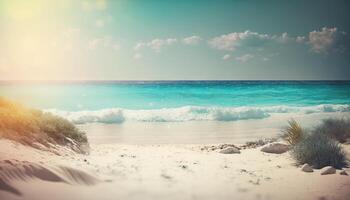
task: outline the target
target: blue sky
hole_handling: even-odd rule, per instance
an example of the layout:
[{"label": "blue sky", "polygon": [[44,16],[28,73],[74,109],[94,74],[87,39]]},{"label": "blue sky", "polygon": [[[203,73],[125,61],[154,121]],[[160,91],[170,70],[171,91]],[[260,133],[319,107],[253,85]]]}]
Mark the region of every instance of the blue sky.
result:
[{"label": "blue sky", "polygon": [[348,24],[350,3],[346,1],[259,1],[221,0],[217,1],[193,0],[164,1],[150,0],[111,1],[105,0],[66,0],[56,1],[34,0],[23,1],[17,0],[1,0],[0,5],[0,44],[0,79],[5,80],[21,79],[38,80],[174,80],[183,79],[231,79],[235,80],[256,79],[350,79],[349,52],[349,40],[350,28]]}]

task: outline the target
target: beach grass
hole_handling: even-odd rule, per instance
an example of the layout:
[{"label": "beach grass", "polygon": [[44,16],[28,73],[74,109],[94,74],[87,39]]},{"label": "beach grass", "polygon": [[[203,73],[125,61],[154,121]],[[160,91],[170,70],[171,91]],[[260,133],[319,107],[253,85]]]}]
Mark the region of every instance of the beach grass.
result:
[{"label": "beach grass", "polygon": [[36,147],[36,144],[41,144],[47,147],[54,145],[59,145],[66,146],[78,152],[84,153],[88,151],[88,141],[85,133],[79,130],[69,121],[60,117],[34,109],[28,108],[23,105],[16,103],[4,98],[0,97],[0,137],[16,141],[26,145]]},{"label": "beach grass", "polygon": [[315,168],[319,169],[326,166],[332,166],[340,169],[343,167],[347,166],[346,155],[342,147],[339,142],[344,142],[348,137],[349,132],[347,121],[343,119],[327,119],[322,121],[322,123],[314,128],[307,131],[301,127],[299,123],[293,119],[288,122],[288,126],[282,130],[282,137],[285,141],[291,145],[291,153],[292,157],[296,160],[297,164],[301,165],[307,163]]},{"label": "beach grass", "polygon": [[343,167],[347,166],[346,159],[346,155],[339,143],[336,141],[323,134],[311,133],[313,134],[306,135],[301,141],[294,145],[291,152],[294,159],[296,160],[298,164],[304,164],[306,163],[317,169],[322,168],[326,166],[332,166],[339,169]]},{"label": "beach grass", "polygon": [[288,126],[287,126],[282,129],[282,135],[281,135],[284,140],[291,145],[294,145],[298,143],[301,139],[303,135],[304,130],[302,128],[296,120],[292,119],[288,121]]},{"label": "beach grass", "polygon": [[317,133],[326,135],[336,140],[341,143],[349,143],[350,141],[350,120],[345,118],[339,119],[327,118],[329,119],[324,119],[320,125],[315,128],[314,132],[318,132]]}]

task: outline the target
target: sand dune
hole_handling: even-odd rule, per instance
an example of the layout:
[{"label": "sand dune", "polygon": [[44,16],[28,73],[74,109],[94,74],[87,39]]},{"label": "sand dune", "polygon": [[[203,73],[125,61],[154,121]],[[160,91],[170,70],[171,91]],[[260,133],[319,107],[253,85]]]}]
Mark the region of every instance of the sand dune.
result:
[{"label": "sand dune", "polygon": [[93,185],[97,183],[98,179],[80,170],[75,169],[68,167],[61,166],[57,167],[49,167],[44,165],[26,161],[21,161],[12,159],[14,160],[4,160],[0,161],[0,189],[17,195],[21,195],[21,192],[11,185],[11,182],[18,180],[25,181],[29,181],[32,179],[38,179],[43,181],[54,182],[59,182],[68,184],[72,184]]}]

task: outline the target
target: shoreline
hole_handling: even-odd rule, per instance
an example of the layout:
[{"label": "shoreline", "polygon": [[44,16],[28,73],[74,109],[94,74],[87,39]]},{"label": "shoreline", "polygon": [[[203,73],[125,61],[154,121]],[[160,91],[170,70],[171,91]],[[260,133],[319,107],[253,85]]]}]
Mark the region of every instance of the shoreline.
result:
[{"label": "shoreline", "polygon": [[349,117],[349,113],[318,113],[306,114],[282,113],[276,114],[264,119],[255,119],[232,121],[200,121],[178,122],[125,122],[121,124],[115,124],[93,123],[76,125],[79,129],[87,133],[90,144],[112,144],[116,143],[123,144],[219,144],[226,143],[243,144],[247,142],[261,139],[278,137],[281,132],[281,128],[287,125],[287,121],[293,118],[301,123],[302,127],[310,128],[318,124],[323,119],[331,117],[334,118],[340,118]]}]

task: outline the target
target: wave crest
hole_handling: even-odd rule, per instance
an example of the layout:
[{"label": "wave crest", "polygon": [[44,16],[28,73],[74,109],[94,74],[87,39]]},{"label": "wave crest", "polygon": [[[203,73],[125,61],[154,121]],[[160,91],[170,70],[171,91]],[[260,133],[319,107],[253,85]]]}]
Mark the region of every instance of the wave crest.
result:
[{"label": "wave crest", "polygon": [[302,113],[307,114],[314,113],[337,112],[350,112],[350,105],[343,105],[323,104],[325,105],[307,106],[302,107],[298,106],[279,106],[249,107],[248,106],[242,107],[211,107],[187,106],[176,108],[168,108],[148,110],[134,110],[118,108],[114,108],[91,111],[63,111],[55,109],[50,109],[45,111],[65,118],[77,124],[92,123],[96,122],[101,123],[121,123],[125,121],[159,122],[172,122],[195,121],[231,121],[251,119],[261,119],[269,117],[272,113]]}]

